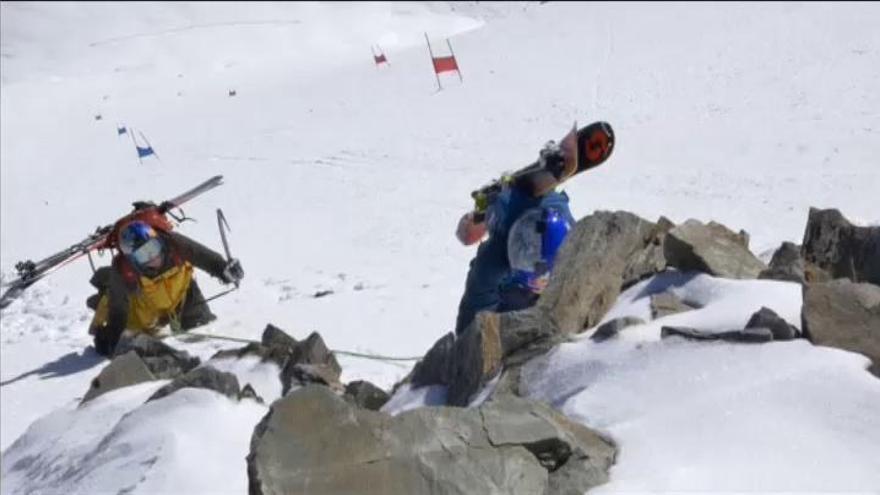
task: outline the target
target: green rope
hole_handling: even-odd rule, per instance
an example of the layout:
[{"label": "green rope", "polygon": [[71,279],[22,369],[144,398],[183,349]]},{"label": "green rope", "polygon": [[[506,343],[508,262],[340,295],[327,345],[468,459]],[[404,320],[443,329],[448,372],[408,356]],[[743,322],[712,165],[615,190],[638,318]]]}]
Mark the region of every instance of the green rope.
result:
[{"label": "green rope", "polygon": [[337,350],[331,349],[331,352],[342,355],[357,357],[368,359],[382,360],[387,361],[417,361],[422,359],[422,356],[416,357],[398,357],[386,356],[374,354],[367,354],[359,353],[348,351]]},{"label": "green rope", "polygon": [[[360,353],[341,350],[330,349],[331,352],[346,356],[377,360],[382,361],[419,361],[423,356],[413,357],[399,357],[374,354]],[[206,334],[193,332],[184,332],[173,336],[180,337],[184,337],[188,335],[196,337],[245,343],[260,343],[262,342],[249,339],[210,334]]]}]

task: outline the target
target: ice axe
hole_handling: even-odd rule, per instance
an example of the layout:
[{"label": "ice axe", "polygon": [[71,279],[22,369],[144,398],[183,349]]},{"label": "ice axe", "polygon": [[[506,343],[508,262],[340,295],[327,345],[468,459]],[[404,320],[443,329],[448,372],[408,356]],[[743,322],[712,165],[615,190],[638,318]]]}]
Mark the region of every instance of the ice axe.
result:
[{"label": "ice axe", "polygon": [[[231,230],[226,219],[224,213],[223,215],[222,209],[218,208],[217,213],[218,226],[220,233],[222,242],[226,257],[227,262],[231,261],[234,258],[232,258],[226,234],[226,230]],[[239,282],[237,279],[234,283],[236,290],[239,286]]]}]

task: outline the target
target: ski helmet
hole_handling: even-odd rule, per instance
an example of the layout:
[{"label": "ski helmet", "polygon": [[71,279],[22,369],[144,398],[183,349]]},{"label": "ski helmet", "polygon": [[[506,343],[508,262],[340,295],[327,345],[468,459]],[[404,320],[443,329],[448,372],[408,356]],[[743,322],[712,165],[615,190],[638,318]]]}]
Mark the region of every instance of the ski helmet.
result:
[{"label": "ski helmet", "polygon": [[128,224],[120,233],[119,246],[121,251],[139,266],[144,266],[155,260],[163,254],[164,250],[163,243],[154,229],[146,223],[141,221],[135,221]]},{"label": "ski helmet", "polygon": [[512,282],[539,293],[547,283],[558,251],[571,227],[569,223],[559,211],[553,208],[538,207],[526,211],[512,226],[508,238],[508,255],[512,271]]}]

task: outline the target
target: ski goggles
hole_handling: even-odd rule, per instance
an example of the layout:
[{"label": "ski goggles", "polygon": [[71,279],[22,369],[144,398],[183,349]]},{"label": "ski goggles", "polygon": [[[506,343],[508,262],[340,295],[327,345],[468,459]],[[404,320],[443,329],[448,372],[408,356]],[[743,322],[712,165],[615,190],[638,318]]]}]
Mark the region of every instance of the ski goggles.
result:
[{"label": "ski goggles", "polygon": [[144,265],[160,256],[163,251],[163,246],[160,239],[154,237],[149,240],[132,252],[131,257],[137,264]]}]

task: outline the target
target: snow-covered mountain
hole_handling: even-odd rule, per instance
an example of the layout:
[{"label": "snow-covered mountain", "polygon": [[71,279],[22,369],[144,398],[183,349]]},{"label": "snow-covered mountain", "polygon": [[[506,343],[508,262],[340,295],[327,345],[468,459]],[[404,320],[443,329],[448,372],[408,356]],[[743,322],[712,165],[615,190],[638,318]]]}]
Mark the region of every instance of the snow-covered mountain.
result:
[{"label": "snow-covered mountain", "polygon": [[[10,278],[16,260],[45,258],[128,212],[135,199],[165,200],[218,173],[226,184],[187,204],[182,233],[220,249],[213,211],[222,208],[231,226],[230,246],[247,273],[241,289],[210,304],[219,319],[199,331],[255,340],[270,321],[299,338],[318,330],[332,349],[419,356],[452,326],[472,249],[460,246],[451,234],[475,187],[531,161],[544,141],[561,137],[574,121],[608,120],[614,125],[618,146],[608,163],[565,184],[576,218],[598,210],[628,210],[647,218],[714,220],[750,233],[752,251],[766,259],[782,241],[801,242],[809,206],[837,208],[856,223],[880,225],[876,196],[880,186],[880,7],[870,3],[401,3],[2,3],[0,16],[0,270]],[[599,349],[586,342],[565,345],[532,378],[532,392],[588,426],[606,429],[623,447],[607,491],[868,491],[880,487],[880,387],[859,355],[792,342],[771,344],[760,350],[658,346],[656,328],[645,327],[631,343]],[[31,287],[0,319],[0,442],[4,493],[133,491],[243,492],[248,481],[243,462],[251,432],[266,407],[233,405],[200,390],[176,394],[165,404],[140,405],[161,385],[153,382],[108,394],[84,409],[75,407],[104,362],[88,349],[89,264],[83,259]],[[800,288],[783,282],[739,283],[701,279],[679,290],[725,304],[689,317],[721,323],[745,321],[759,303],[798,323]],[[389,389],[411,366],[340,356],[344,380],[364,379]],[[439,93],[424,40],[426,31],[439,53],[450,38],[464,78],[444,74]],[[270,400],[280,395],[267,378],[274,372],[269,364],[227,364]],[[117,124],[143,133],[159,155],[139,162],[129,136],[117,136]],[[204,359],[234,342],[174,343]],[[375,68],[369,46],[381,45],[391,65]],[[611,314],[639,311],[625,293]],[[198,277],[208,297],[223,288],[211,279]]]}]

